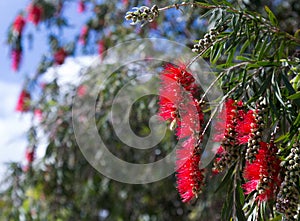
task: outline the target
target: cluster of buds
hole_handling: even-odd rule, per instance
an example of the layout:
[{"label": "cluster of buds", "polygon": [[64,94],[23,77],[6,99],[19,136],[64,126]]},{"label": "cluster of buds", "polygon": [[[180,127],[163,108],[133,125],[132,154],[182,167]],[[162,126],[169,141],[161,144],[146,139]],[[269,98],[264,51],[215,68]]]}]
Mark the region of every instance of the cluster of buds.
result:
[{"label": "cluster of buds", "polygon": [[251,128],[251,133],[248,142],[248,147],[247,149],[245,158],[251,163],[254,160],[259,148],[259,144],[262,140],[262,133],[264,125],[263,114],[265,111],[266,106],[266,102],[264,98],[262,97],[260,97],[258,101],[256,109],[253,113],[254,120],[255,122],[250,124]]},{"label": "cluster of buds", "polygon": [[135,11],[129,12],[126,13],[125,19],[128,20],[132,20],[132,23],[130,24],[134,25],[138,23],[143,21],[150,22],[154,21],[155,18],[159,16],[159,10],[157,5],[153,5],[150,10],[150,7],[144,6],[137,8],[132,8],[136,10]]},{"label": "cluster of buds", "polygon": [[204,35],[204,38],[199,40],[197,44],[194,45],[192,51],[198,53],[204,50],[210,46],[211,46],[214,41],[216,40],[216,36],[219,35],[220,32],[218,30],[212,29],[209,32]]},{"label": "cluster of buds", "polygon": [[288,220],[298,220],[297,218],[299,215],[299,199],[300,195],[298,190],[297,185],[299,181],[300,160],[299,155],[300,157],[300,146],[299,142],[294,143],[290,153],[286,160],[281,163],[281,166],[285,168],[284,177],[284,181],[281,183],[280,190],[277,196],[276,209],[280,212],[284,214]]},{"label": "cluster of buds", "polygon": [[[226,169],[228,165],[230,165],[238,158],[239,154],[239,150],[238,146],[236,142],[236,137],[235,139],[236,132],[233,128],[229,128],[229,132],[225,137],[221,143],[221,147],[222,149],[218,152],[221,152],[221,156],[214,162],[214,170],[221,172],[225,169]],[[236,120],[234,120],[234,123],[236,123]]]}]

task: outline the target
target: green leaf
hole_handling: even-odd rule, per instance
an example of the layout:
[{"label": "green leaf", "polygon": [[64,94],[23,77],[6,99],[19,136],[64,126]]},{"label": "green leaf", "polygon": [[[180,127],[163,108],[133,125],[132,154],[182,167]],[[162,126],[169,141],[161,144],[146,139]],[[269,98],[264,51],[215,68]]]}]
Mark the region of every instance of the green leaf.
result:
[{"label": "green leaf", "polygon": [[245,51],[249,46],[251,42],[249,39],[247,39],[242,46],[240,50],[240,54],[243,54]]},{"label": "green leaf", "polygon": [[226,63],[228,65],[232,64],[233,59],[236,51],[236,47],[235,47],[231,50],[230,51],[227,58]]},{"label": "green leaf", "polygon": [[285,140],[288,138],[287,134],[284,134],[282,135],[278,138],[275,140],[275,143]]},{"label": "green leaf", "polygon": [[300,106],[300,100],[298,100],[300,97],[299,95],[300,93],[299,91],[296,93],[295,89],[294,89],[284,72],[282,72],[281,77],[282,75],[282,79],[285,85],[289,92],[289,94],[292,94],[287,98],[292,99],[290,98],[291,96],[294,101],[295,99],[295,102],[299,108]]},{"label": "green leaf", "polygon": [[222,44],[216,44],[212,47],[211,51],[212,50],[210,54],[210,62],[213,64],[215,64],[222,54]]},{"label": "green leaf", "polygon": [[215,193],[217,192],[224,187],[226,187],[231,180],[231,183],[233,179],[232,178],[234,174],[233,172],[235,168],[236,167],[232,166],[231,167],[227,172],[220,183],[220,184],[215,191]]},{"label": "green leaf", "polygon": [[269,19],[272,25],[273,25],[277,27],[278,27],[278,22],[275,16],[268,6],[266,6],[264,7],[266,12],[267,12]]},{"label": "green leaf", "polygon": [[293,100],[300,99],[300,91],[297,91],[297,92],[287,97],[289,99]]},{"label": "green leaf", "polygon": [[281,76],[282,76],[283,81],[287,88],[290,94],[294,94],[296,92],[293,87],[290,83],[286,75],[284,75],[286,74],[282,72]]},{"label": "green leaf", "polygon": [[271,83],[271,79],[272,75],[270,75],[265,79],[267,80],[264,80],[262,85],[259,90],[257,94],[259,95],[257,96],[262,96],[266,90],[270,85]]},{"label": "green leaf", "polygon": [[276,66],[277,67],[281,65],[277,62],[265,61],[258,61],[257,64],[261,66],[267,67],[271,67]]},{"label": "green leaf", "polygon": [[300,38],[300,29],[299,29],[295,32],[294,37],[299,38]]},{"label": "green leaf", "polygon": [[245,61],[254,61],[252,59],[247,57],[241,56],[236,56],[236,60]]},{"label": "green leaf", "polygon": [[284,54],[284,50],[286,49],[286,41],[282,40],[279,47],[277,55],[277,60],[281,60],[279,59],[285,56]]},{"label": "green leaf", "polygon": [[243,210],[243,207],[245,200],[243,189],[241,188],[241,184],[239,180],[237,180],[237,186],[235,191],[236,209],[236,214],[239,221],[245,221],[247,220]]},{"label": "green leaf", "polygon": [[264,57],[267,50],[266,49],[268,41],[268,36],[267,36],[261,40],[263,41],[263,42],[261,47],[259,51],[259,53],[258,60],[261,61]]},{"label": "green leaf", "polygon": [[273,218],[268,221],[281,221],[282,219],[282,215],[278,215]]}]

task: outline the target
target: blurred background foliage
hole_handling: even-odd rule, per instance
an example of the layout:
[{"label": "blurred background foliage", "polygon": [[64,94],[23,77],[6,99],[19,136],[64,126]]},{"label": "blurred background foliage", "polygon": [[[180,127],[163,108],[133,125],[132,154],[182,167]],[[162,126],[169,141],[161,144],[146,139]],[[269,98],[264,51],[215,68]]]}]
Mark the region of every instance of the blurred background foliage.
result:
[{"label": "blurred background foliage", "polygon": [[[7,164],[7,171],[2,181],[0,197],[0,220],[108,220],[112,221],[131,220],[147,221],[164,220],[220,220],[221,207],[225,199],[225,195],[221,191],[214,193],[221,176],[208,175],[211,179],[198,199],[188,205],[182,203],[176,189],[174,175],[154,183],[141,185],[130,185],[111,180],[97,172],[86,160],[77,146],[72,125],[72,99],[78,92],[77,85],[73,85],[63,92],[55,77],[51,82],[43,83],[43,74],[51,67],[65,63],[57,61],[56,53],[62,48],[65,52],[65,56],[98,55],[100,60],[104,55],[103,51],[121,42],[146,37],[162,37],[182,43],[192,48],[195,40],[200,39],[209,29],[207,19],[201,17],[207,10],[199,8],[177,10],[173,9],[165,12],[154,22],[140,26],[131,26],[124,18],[126,12],[136,6],[156,4],[160,7],[178,2],[174,1],[143,1],[135,0],[129,1],[83,0],[33,0],[30,4],[42,7],[43,13],[36,27],[41,32],[45,32],[49,42],[49,47],[42,57],[35,73],[30,75],[24,85],[25,90],[30,92],[33,97],[30,101],[30,112],[35,113],[40,112],[41,120],[37,122],[34,116],[31,128],[28,132],[28,151],[34,154],[41,143],[37,134],[42,132],[46,140],[45,154],[42,158],[32,159],[26,155],[26,162],[11,162]],[[134,162],[154,162],[164,157],[176,142],[171,132],[167,132],[166,137],[159,145],[151,149],[145,154],[127,147],[119,141],[114,132],[109,118],[107,114],[111,104],[111,100],[125,82],[133,77],[130,70],[120,69],[113,74],[110,80],[101,91],[99,96],[104,104],[100,110],[96,110],[96,119],[99,126],[98,130],[100,134],[115,155],[127,161]],[[265,14],[264,6],[267,5],[274,13],[282,30],[292,34],[297,33],[300,17],[300,2],[296,0],[242,1],[229,1],[238,7]],[[134,104],[131,114],[131,126],[137,135],[146,136],[149,132],[148,119],[157,112],[157,96],[149,96],[140,99]],[[64,14],[70,4],[78,4],[78,10],[89,15],[87,20],[82,21],[82,27],[74,27],[69,19]],[[23,35],[13,33],[12,26],[8,29],[7,42],[12,51],[16,49],[23,51],[24,40]],[[71,31],[77,34],[70,36],[66,34]],[[35,33],[26,33],[26,36],[33,36]],[[95,82],[95,87],[99,87],[99,82]],[[29,52],[22,56],[30,56]],[[85,70],[81,71],[85,74],[89,72]],[[40,44],[33,41],[32,44]]]}]

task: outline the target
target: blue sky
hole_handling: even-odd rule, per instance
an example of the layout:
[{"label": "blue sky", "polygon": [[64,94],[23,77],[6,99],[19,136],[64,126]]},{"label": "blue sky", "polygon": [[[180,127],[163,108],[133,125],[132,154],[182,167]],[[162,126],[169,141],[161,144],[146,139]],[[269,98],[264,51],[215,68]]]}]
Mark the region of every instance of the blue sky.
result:
[{"label": "blue sky", "polygon": [[[0,163],[17,160],[21,160],[24,154],[26,143],[26,137],[24,133],[29,125],[29,116],[24,115],[22,116],[14,111],[18,96],[21,89],[22,83],[25,75],[21,73],[26,69],[27,72],[32,71],[36,60],[28,58],[24,58],[24,63],[30,63],[27,67],[21,69],[21,72],[15,74],[11,69],[11,63],[10,59],[9,48],[5,45],[8,27],[20,10],[27,6],[27,1],[13,0],[8,1],[0,1],[0,18],[1,22],[0,31],[0,40],[2,51],[0,54],[0,98],[1,102],[0,109]],[[0,173],[3,173],[4,168],[1,164],[0,169]],[[35,54],[39,53],[37,50]]]},{"label": "blue sky", "polygon": [[[27,23],[25,29],[25,35],[23,39],[23,56],[20,71],[18,72],[13,72],[11,68],[11,64],[9,47],[5,44],[7,33],[9,26],[20,11],[26,8],[30,1],[28,0],[0,0],[0,18],[1,22],[0,29],[0,40],[2,52],[0,55],[0,109],[0,175],[5,168],[1,165],[5,162],[23,160],[26,146],[27,145],[25,133],[29,127],[30,117],[28,114],[15,113],[15,106],[25,78],[29,76],[33,75],[42,54],[47,52],[48,48],[45,27],[40,25],[37,31],[32,24]],[[84,22],[87,17],[86,15],[80,15],[78,16],[76,4],[68,5],[66,17],[70,19],[71,23],[80,27]],[[64,38],[73,37],[78,31],[77,29],[69,29],[64,32]],[[34,41],[31,49],[29,49],[29,43],[27,36],[29,32],[32,32],[34,36]]]}]

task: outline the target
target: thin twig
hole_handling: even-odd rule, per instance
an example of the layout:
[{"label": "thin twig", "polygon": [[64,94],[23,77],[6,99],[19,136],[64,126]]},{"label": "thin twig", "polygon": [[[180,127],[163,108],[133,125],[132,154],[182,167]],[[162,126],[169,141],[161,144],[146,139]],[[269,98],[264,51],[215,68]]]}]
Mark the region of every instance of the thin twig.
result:
[{"label": "thin twig", "polygon": [[211,115],[205,127],[202,132],[201,137],[204,136],[205,133],[209,126],[219,107],[228,97],[231,93],[241,85],[241,83],[238,84],[234,87],[225,95],[223,97],[220,102],[219,102],[217,106]]},{"label": "thin twig", "polygon": [[[242,13],[242,16],[248,19],[257,21],[258,22],[267,28],[274,33],[279,34],[281,33],[285,35],[285,37],[290,39],[299,44],[300,44],[300,39],[293,36],[286,32],[282,32],[279,28],[272,25],[269,20],[263,17],[262,17],[258,14],[252,15],[248,13]],[[219,8],[225,10],[229,13],[233,13],[238,14],[245,11],[240,11],[236,9],[229,6],[221,5],[204,5],[198,2],[186,2],[188,3],[175,4],[171,5],[158,9],[160,11],[164,11],[173,8],[179,9],[182,5],[182,7],[189,6],[193,6],[201,8],[210,9],[214,9]]]},{"label": "thin twig", "polygon": [[210,5],[211,6],[200,4],[202,3],[192,2],[187,2],[183,3],[170,5],[162,8],[157,9],[160,11],[163,11],[173,8],[179,9],[182,6],[194,6],[202,8],[209,9],[220,8],[220,6]]},{"label": "thin twig", "polygon": [[218,80],[226,73],[228,73],[234,69],[239,67],[245,65],[249,64],[249,62],[244,62],[240,63],[236,65],[232,66],[228,68],[224,71],[220,73],[218,77],[212,82],[204,93],[200,101],[198,102],[201,103],[202,103],[205,97],[209,91]]}]

